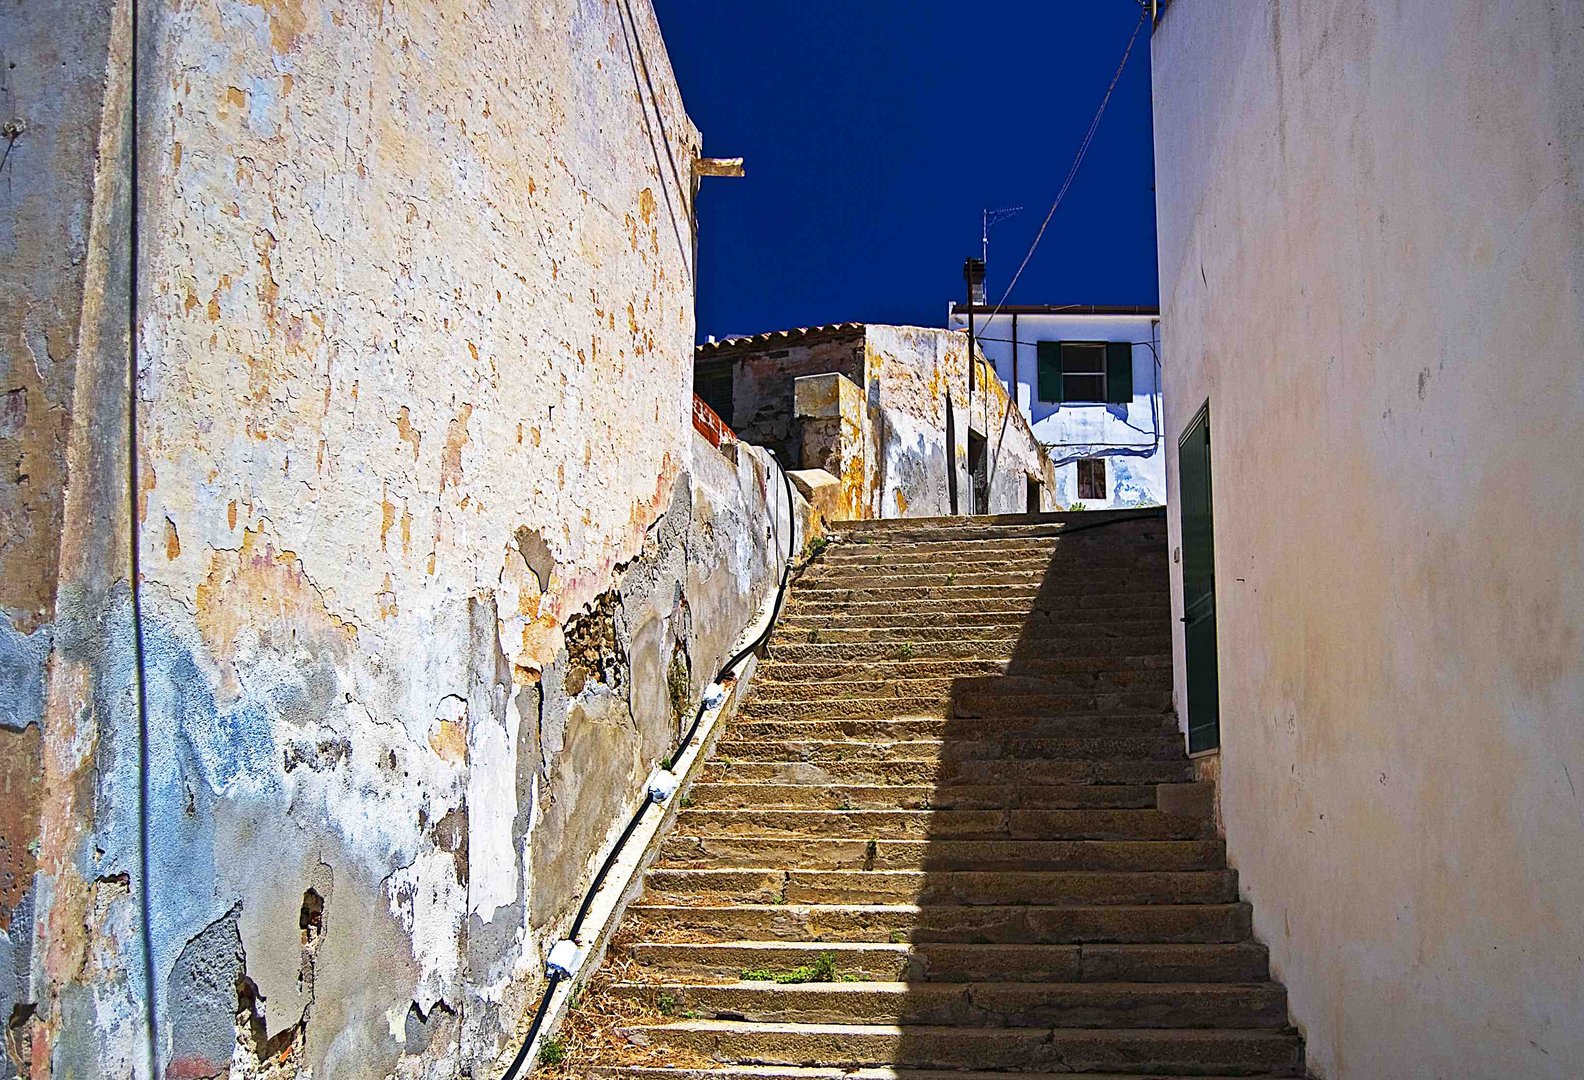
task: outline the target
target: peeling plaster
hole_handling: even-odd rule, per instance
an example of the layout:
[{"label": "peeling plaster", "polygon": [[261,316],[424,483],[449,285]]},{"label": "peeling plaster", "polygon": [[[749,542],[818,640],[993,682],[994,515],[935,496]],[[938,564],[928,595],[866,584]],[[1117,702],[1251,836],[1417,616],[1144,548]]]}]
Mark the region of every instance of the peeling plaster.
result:
[{"label": "peeling plaster", "polygon": [[456,1076],[492,1061],[541,984],[543,945],[563,930],[594,865],[679,728],[676,698],[720,663],[774,581],[793,514],[765,527],[780,491],[766,456],[744,446],[730,459],[693,436],[687,397],[693,338],[691,249],[690,171],[700,138],[684,113],[650,6],[535,2],[525,17],[572,33],[521,34],[522,13],[434,5],[399,11],[291,0],[155,7],[141,62],[152,91],[144,105],[143,328],[137,360],[141,491],[126,505],[125,393],[124,296],[112,238],[125,221],[125,44],[94,43],[109,10],[41,20],[8,12],[30,65],[67,26],[85,57],[64,89],[32,70],[17,78],[64,101],[75,122],[25,198],[64,200],[60,213],[21,219],[34,243],[73,258],[39,277],[27,311],[0,310],[0,325],[27,353],[8,352],[0,451],[27,462],[31,488],[5,487],[0,509],[31,506],[26,544],[0,549],[7,591],[0,668],[8,692],[0,737],[35,740],[40,801],[4,823],[8,853],[38,841],[0,909],[0,1006],[38,993],[26,1054],[56,1075],[138,1075],[143,1028],[137,865],[139,754],[126,525],[140,522],[155,986],[169,1076],[221,1066],[227,1036],[233,1076]]}]

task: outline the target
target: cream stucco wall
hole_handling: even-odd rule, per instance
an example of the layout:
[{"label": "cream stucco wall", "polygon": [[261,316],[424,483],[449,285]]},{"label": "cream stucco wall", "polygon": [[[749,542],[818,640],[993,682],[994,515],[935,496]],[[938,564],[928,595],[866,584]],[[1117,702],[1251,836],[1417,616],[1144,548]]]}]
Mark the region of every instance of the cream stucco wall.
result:
[{"label": "cream stucco wall", "polygon": [[[1222,731],[1220,805],[1230,851],[1319,1076],[1337,1079],[1584,1076],[1584,403],[1584,7],[1577,3],[1176,0],[1153,36],[1154,94],[1168,448],[1207,398],[1211,404]],[[1181,542],[1172,487],[1172,545]]]}]

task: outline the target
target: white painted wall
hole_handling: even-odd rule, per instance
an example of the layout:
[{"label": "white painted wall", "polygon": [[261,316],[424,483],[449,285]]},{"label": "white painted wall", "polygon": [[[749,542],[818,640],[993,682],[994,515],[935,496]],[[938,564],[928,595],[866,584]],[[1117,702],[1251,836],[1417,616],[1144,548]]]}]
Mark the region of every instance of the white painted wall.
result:
[{"label": "white painted wall", "polygon": [[[1165,468],[1161,445],[1162,408],[1160,395],[1158,347],[1140,343],[1158,343],[1158,319],[1150,316],[1118,315],[1018,314],[1016,330],[1017,346],[1014,351],[1012,315],[1001,313],[989,319],[975,318],[976,340],[1007,388],[1016,385],[1017,402],[1056,466],[1056,498],[1064,507],[1078,501],[1075,460],[1097,456],[1107,461],[1107,500],[1081,500],[1091,509],[1164,504],[1166,496]],[[1127,341],[1135,343],[1133,361],[1133,401],[1127,405],[1058,403],[1039,401],[1037,381],[1037,342],[1044,340]],[[948,326],[956,331],[967,329],[967,314],[948,314]]]},{"label": "white painted wall", "polygon": [[1387,4],[1374,0],[1175,0],[1153,36],[1153,83],[1168,451],[1205,399],[1211,402],[1222,729],[1221,806],[1229,850],[1318,1075],[1333,1080],[1517,1077],[1558,1080],[1584,1075],[1584,322],[1584,5],[1575,0],[1463,0]]}]

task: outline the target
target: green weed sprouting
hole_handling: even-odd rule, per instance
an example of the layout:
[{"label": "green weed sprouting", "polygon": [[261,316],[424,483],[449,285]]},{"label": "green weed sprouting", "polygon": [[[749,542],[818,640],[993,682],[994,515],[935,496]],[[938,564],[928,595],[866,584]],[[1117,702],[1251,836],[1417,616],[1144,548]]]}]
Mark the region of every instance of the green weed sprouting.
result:
[{"label": "green weed sprouting", "polygon": [[553,1065],[563,1063],[566,1059],[566,1050],[564,1044],[557,1038],[552,1038],[545,1041],[540,1050],[539,1058],[540,1064]]},{"label": "green weed sprouting", "polygon": [[857,981],[857,976],[837,974],[834,953],[826,951],[820,954],[813,963],[781,971],[765,968],[747,969],[742,972],[742,980],[747,981],[766,981],[784,985],[793,984],[850,981]]}]

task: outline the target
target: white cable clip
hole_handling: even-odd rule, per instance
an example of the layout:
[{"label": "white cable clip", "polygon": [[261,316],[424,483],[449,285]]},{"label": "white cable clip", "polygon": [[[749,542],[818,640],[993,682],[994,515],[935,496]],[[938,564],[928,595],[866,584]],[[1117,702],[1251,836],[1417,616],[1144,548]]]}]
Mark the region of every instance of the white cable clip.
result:
[{"label": "white cable clip", "polygon": [[673,773],[663,769],[657,769],[649,778],[647,789],[649,799],[655,803],[664,803],[674,794],[679,785],[679,778]]},{"label": "white cable clip", "polygon": [[727,691],[719,682],[712,682],[705,689],[702,696],[702,702],[706,710],[713,710],[718,708],[726,701]]},{"label": "white cable clip", "polygon": [[584,950],[571,940],[563,940],[556,943],[551,949],[546,963],[547,971],[564,979],[569,979],[577,972],[584,958]]}]

